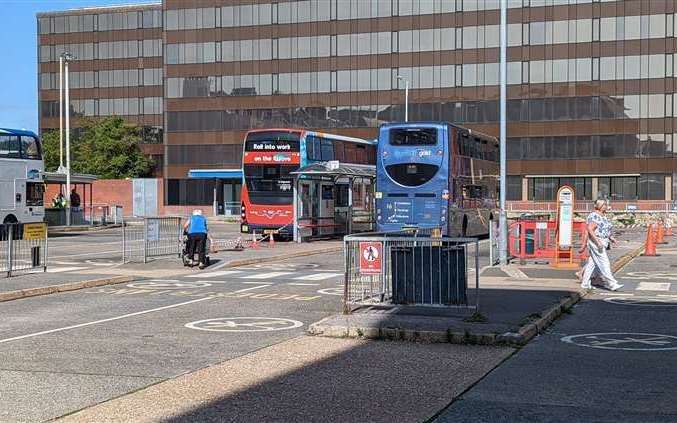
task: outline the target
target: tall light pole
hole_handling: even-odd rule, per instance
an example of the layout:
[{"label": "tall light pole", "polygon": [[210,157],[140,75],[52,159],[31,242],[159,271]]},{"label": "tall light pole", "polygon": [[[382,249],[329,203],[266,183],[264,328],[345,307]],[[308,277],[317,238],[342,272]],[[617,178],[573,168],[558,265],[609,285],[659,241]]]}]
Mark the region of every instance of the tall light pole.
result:
[{"label": "tall light pole", "polygon": [[64,58],[62,53],[59,58],[59,132],[60,152],[59,156],[60,160],[58,171],[62,173],[64,172],[63,163],[63,66]]},{"label": "tall light pole", "polygon": [[500,207],[499,222],[499,260],[501,265],[507,265],[507,234],[506,197],[506,140],[507,130],[506,126],[507,64],[507,0],[501,0],[500,5],[500,146],[500,184],[499,203]]},{"label": "tall light pole", "polygon": [[405,83],[405,122],[408,122],[408,116],[409,96],[409,80],[401,75],[397,75],[397,79],[399,80],[403,80]]},{"label": "tall light pole", "polygon": [[66,196],[65,194],[66,202],[66,226],[71,226],[71,205],[70,201],[71,179],[70,154],[70,113],[69,90],[69,61],[74,58],[67,52],[62,55],[64,63],[65,73],[65,118],[65,133],[66,155]]}]

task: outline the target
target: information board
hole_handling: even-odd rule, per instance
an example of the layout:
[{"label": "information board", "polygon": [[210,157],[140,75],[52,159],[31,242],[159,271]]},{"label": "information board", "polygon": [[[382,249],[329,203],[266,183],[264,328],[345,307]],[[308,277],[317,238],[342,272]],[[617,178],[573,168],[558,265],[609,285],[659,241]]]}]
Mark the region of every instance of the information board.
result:
[{"label": "information board", "polygon": [[557,195],[558,205],[558,247],[561,249],[566,249],[571,248],[572,244],[573,215],[574,203],[574,191],[572,187],[568,186],[562,186],[558,191]]}]

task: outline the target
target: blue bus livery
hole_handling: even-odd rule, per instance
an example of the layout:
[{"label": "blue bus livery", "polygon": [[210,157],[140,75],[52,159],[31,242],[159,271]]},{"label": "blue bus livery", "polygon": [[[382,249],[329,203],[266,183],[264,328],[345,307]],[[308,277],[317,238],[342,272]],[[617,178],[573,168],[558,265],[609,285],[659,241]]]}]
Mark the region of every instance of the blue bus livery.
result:
[{"label": "blue bus livery", "polygon": [[377,190],[376,194],[377,226],[379,231],[397,231],[408,227],[429,228],[441,228],[442,234],[449,236],[479,236],[487,234],[489,222],[496,214],[498,191],[499,165],[498,141],[494,138],[457,125],[441,122],[416,122],[412,123],[393,123],[382,125],[379,131],[377,158]]}]

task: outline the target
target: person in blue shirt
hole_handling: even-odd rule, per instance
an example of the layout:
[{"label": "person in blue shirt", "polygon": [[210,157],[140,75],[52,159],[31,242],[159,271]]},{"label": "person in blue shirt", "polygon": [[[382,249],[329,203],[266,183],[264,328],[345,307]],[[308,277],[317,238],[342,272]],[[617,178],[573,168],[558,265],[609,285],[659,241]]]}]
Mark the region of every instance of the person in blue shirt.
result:
[{"label": "person in blue shirt", "polygon": [[195,265],[194,256],[197,251],[199,257],[199,268],[204,270],[206,259],[206,242],[207,238],[211,238],[208,233],[207,219],[202,214],[201,210],[197,209],[193,211],[191,218],[184,223],[184,231],[186,231],[188,235],[188,245],[189,265]]}]

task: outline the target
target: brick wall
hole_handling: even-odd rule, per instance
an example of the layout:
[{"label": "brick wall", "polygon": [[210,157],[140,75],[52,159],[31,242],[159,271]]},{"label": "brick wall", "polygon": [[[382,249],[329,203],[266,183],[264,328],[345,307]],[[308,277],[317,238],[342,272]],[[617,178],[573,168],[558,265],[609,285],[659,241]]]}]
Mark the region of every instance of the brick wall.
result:
[{"label": "brick wall", "polygon": [[[89,186],[85,186],[85,193],[82,192],[82,186],[78,184],[77,189],[80,196],[83,206],[96,205],[122,205],[124,215],[131,215],[133,207],[133,193],[132,180],[97,180],[92,185],[92,195],[93,199],[90,199],[90,193]],[[52,200],[58,195],[60,186],[57,184],[49,184],[45,193],[45,202],[48,207],[52,205]],[[64,195],[67,195],[66,188],[64,184]]]}]

